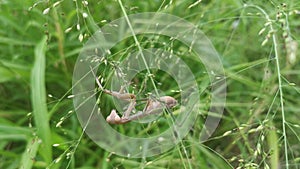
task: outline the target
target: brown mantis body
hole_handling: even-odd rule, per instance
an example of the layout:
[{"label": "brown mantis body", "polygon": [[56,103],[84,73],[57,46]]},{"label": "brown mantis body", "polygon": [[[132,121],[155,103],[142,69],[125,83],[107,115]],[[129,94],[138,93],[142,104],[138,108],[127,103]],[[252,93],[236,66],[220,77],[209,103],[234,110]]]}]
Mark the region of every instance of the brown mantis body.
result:
[{"label": "brown mantis body", "polygon": [[[123,114],[121,118],[117,113],[115,109],[112,110],[109,116],[107,116],[106,121],[111,124],[124,124],[130,122],[130,121],[140,119],[149,115],[161,113],[165,108],[170,108],[174,107],[177,103],[176,99],[170,96],[163,96],[159,98],[156,100],[152,99],[148,99],[147,103],[143,111],[139,111],[136,113],[132,115],[130,115],[134,108],[135,108],[136,102],[136,97],[134,94],[128,93],[124,93],[124,90],[122,86],[119,92],[113,91],[108,90],[103,88],[101,84],[97,78],[96,79],[96,81],[100,89],[105,93],[115,97],[122,100],[129,101],[130,103],[127,109]],[[93,71],[92,72],[95,77],[96,77]]]},{"label": "brown mantis body", "polygon": [[148,100],[146,105],[143,111],[139,111],[135,114],[131,115],[125,114],[131,112],[135,106],[136,102],[134,101],[130,102],[134,104],[130,104],[128,108],[124,113],[122,117],[119,116],[116,112],[117,111],[113,109],[110,114],[106,119],[107,122],[113,124],[123,124],[129,122],[133,120],[141,119],[142,118],[153,114],[157,114],[163,111],[164,108],[170,108],[174,107],[177,103],[177,102],[173,97],[169,96],[163,96],[158,99],[160,100]]}]

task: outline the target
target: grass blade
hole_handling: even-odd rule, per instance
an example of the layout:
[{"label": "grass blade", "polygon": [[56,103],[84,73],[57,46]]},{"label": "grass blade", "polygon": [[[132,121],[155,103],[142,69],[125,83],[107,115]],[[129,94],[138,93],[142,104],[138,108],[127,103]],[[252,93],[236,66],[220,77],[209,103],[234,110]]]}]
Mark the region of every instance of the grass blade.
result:
[{"label": "grass blade", "polygon": [[51,134],[50,132],[48,112],[47,109],[46,99],[45,78],[45,55],[46,37],[44,37],[40,43],[35,47],[35,61],[31,74],[31,98],[33,110],[34,119],[36,128],[37,128],[37,136],[42,140],[40,152],[47,164],[49,164],[52,160]]},{"label": "grass blade", "polygon": [[[277,130],[270,130],[267,137],[268,141],[268,145],[269,145],[270,152],[272,152],[270,156],[270,160],[271,168],[279,168],[279,154],[278,141],[278,137],[276,131]],[[273,127],[274,127],[273,123],[270,122],[270,126]]]},{"label": "grass blade", "polygon": [[32,168],[33,163],[37,152],[40,144],[39,140],[37,138],[33,138],[28,141],[27,146],[24,153],[23,153],[21,162],[20,165],[21,163],[20,169],[28,169]]}]

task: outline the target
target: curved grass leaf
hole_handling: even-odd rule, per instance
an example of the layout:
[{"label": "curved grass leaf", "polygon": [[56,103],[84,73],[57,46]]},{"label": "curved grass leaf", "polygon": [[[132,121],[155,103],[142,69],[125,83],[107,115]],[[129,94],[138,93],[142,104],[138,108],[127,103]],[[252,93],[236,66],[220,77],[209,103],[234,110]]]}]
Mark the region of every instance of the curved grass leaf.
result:
[{"label": "curved grass leaf", "polygon": [[35,61],[31,74],[31,99],[32,103],[35,126],[37,129],[37,135],[41,140],[42,142],[40,148],[40,152],[47,164],[49,164],[52,160],[51,134],[50,132],[48,112],[47,107],[46,100],[45,77],[45,55],[46,37],[44,37],[40,43],[35,47]]}]

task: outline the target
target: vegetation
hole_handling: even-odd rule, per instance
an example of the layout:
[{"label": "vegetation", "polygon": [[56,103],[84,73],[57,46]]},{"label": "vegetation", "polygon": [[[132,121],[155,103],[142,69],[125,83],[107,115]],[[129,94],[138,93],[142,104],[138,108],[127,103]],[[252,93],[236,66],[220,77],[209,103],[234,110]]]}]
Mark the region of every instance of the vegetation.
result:
[{"label": "vegetation", "polygon": [[[82,169],[99,168],[243,168],[251,169],[258,168],[268,169],[287,168],[300,168],[300,101],[300,62],[299,58],[300,26],[300,2],[293,0],[280,1],[274,0],[253,1],[249,0],[229,0],[221,1],[205,0],[201,1],[157,0],[149,1],[93,0],[46,0],[36,1],[0,0],[0,164],[0,168],[6,169],[21,168],[78,168]],[[227,86],[226,102],[223,115],[217,129],[209,139],[203,141],[199,139],[205,120],[210,112],[212,94],[210,74],[205,68],[205,64],[201,62],[193,51],[194,46],[190,46],[166,36],[137,34],[124,39],[111,48],[108,56],[98,62],[100,64],[97,72],[104,87],[109,89],[112,83],[113,71],[118,70],[121,62],[134,52],[153,47],[162,49],[181,58],[190,69],[197,83],[201,104],[195,111],[198,115],[190,132],[171,149],[151,157],[134,158],[118,155],[99,146],[85,133],[73,105],[73,71],[78,57],[86,43],[98,29],[121,17],[143,12],[160,12],[178,16],[195,25],[208,37],[220,56],[224,69]],[[149,68],[137,73],[130,84],[126,88],[128,92],[135,93],[138,100],[151,97],[150,92],[157,94],[161,92],[181,100],[181,90],[173,77],[161,70]],[[124,135],[147,138],[162,133],[176,123],[172,119],[189,110],[180,111],[180,103],[176,108],[150,123],[129,123],[121,125],[111,125],[114,130]],[[99,107],[104,118],[116,107],[111,96],[107,96],[100,90],[96,89]],[[141,110],[146,104],[136,106]]]}]

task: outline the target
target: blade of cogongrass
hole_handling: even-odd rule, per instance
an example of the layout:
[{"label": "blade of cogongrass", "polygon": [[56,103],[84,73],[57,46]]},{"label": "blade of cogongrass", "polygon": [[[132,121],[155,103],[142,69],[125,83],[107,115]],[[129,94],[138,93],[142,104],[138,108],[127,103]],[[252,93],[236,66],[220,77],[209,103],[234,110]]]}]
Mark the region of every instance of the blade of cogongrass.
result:
[{"label": "blade of cogongrass", "polygon": [[[211,168],[233,169],[233,165],[232,167],[229,162],[221,155],[212,149],[202,144],[199,144],[196,140],[192,139],[192,142],[195,142],[190,146],[192,146],[191,149],[193,153],[192,152],[194,159],[194,163],[195,161],[197,162],[198,160],[198,165],[202,167],[200,168]],[[199,163],[200,162],[202,163]]]},{"label": "blade of cogongrass", "polygon": [[30,74],[29,73],[30,67],[19,63],[15,63],[7,60],[0,59],[0,82],[5,82],[11,80],[16,77],[20,77],[25,80],[29,79]]},{"label": "blade of cogongrass", "polygon": [[255,82],[248,77],[241,75],[239,75],[234,72],[227,71],[226,73],[228,77],[229,77],[234,80],[246,85],[250,86],[254,88],[255,86],[255,88],[259,87],[260,83]]},{"label": "blade of cogongrass", "polygon": [[24,33],[24,32],[23,28],[19,26],[16,22],[14,22],[13,18],[11,18],[8,16],[0,15],[0,19],[1,23],[5,23],[6,26],[15,31],[19,33]]},{"label": "blade of cogongrass", "polygon": [[254,69],[259,66],[266,64],[272,60],[274,59],[265,58],[261,58],[263,59],[260,59],[252,61],[241,63],[237,65],[234,65],[228,68],[228,70],[234,72],[239,73],[245,71],[249,69]]},{"label": "blade of cogongrass", "polygon": [[33,42],[20,40],[14,38],[0,37],[0,43],[8,44],[12,45],[16,45],[29,46],[33,46],[34,44]]},{"label": "blade of cogongrass", "polygon": [[24,153],[23,153],[19,169],[28,169],[32,168],[33,163],[37,152],[40,144],[40,140],[39,139],[35,137],[36,138],[32,138],[27,141],[27,145]]},{"label": "blade of cogongrass", "polygon": [[32,131],[28,128],[24,127],[17,127],[9,125],[1,124],[0,127],[0,140],[26,140],[32,135]]},{"label": "blade of cogongrass", "polygon": [[[0,83],[2,83],[8,81],[14,77],[13,73],[7,69],[3,67],[0,67]],[[1,64],[1,61],[0,63]],[[1,66],[3,65],[0,65]]]},{"label": "blade of cogongrass", "polygon": [[[278,136],[276,132],[276,130],[269,130],[268,133],[267,137],[269,149],[270,149],[270,152],[272,152],[270,156],[270,160],[271,168],[273,169],[280,168],[279,165],[279,155],[278,140]],[[270,127],[274,127],[273,123],[271,122],[273,121],[268,122],[270,123]]]},{"label": "blade of cogongrass", "polygon": [[35,48],[35,62],[31,72],[31,99],[33,110],[34,119],[35,123],[35,127],[37,128],[37,136],[42,140],[40,152],[46,163],[49,164],[52,160],[51,134],[50,131],[49,123],[49,119],[46,101],[45,75],[45,61],[46,63],[45,56],[46,38],[45,36]]}]

